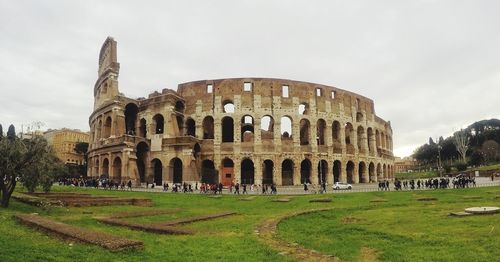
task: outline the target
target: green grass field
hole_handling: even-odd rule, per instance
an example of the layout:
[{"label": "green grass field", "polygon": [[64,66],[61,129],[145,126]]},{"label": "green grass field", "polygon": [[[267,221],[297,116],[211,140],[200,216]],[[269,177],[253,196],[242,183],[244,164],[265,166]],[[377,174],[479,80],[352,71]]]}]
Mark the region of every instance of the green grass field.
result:
[{"label": "green grass field", "polygon": [[[333,198],[332,203],[309,203],[309,200],[318,196],[292,196],[289,203],[270,202],[273,197],[260,196],[248,201],[241,201],[240,197],[226,195],[219,199],[197,194],[178,194],[122,192],[95,190],[83,190],[94,194],[153,198],[155,208],[182,208],[179,213],[127,219],[131,221],[153,222],[227,211],[237,211],[239,215],[185,225],[185,228],[197,231],[195,235],[176,236],[147,233],[99,223],[92,217],[126,211],[146,210],[152,208],[132,206],[116,206],[69,208],[53,207],[46,210],[26,205],[12,200],[10,209],[0,209],[0,261],[294,261],[291,257],[282,256],[259,240],[254,233],[256,227],[266,219],[291,212],[315,208],[333,207],[333,210],[294,217],[283,221],[278,227],[278,237],[289,242],[295,242],[323,253],[334,255],[346,261],[356,261],[366,255],[364,251],[369,250],[373,258],[383,261],[495,261],[500,255],[500,215],[478,216],[459,218],[446,216],[450,211],[459,211],[472,206],[500,206],[500,201],[494,197],[500,194],[500,187],[474,189],[414,192],[376,192],[327,195]],[[96,246],[60,241],[18,224],[12,217],[15,212],[36,213],[67,223],[144,241],[145,250],[111,252]],[[439,201],[429,202],[419,202],[414,199],[419,196],[435,196]],[[54,187],[56,191],[79,190],[66,187]],[[370,203],[374,198],[383,198],[388,202]],[[482,199],[463,199],[468,196],[482,196]]]}]

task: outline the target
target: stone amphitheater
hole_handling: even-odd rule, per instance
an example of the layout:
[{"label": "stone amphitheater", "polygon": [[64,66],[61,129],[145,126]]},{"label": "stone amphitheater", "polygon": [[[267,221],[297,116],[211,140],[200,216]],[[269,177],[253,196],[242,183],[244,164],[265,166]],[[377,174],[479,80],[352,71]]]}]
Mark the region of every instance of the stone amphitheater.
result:
[{"label": "stone amphitheater", "polygon": [[119,92],[118,79],[120,66],[117,59],[117,42],[109,36],[103,44],[99,56],[98,78],[94,87],[94,109],[89,118],[91,137],[89,148],[88,177],[105,177],[117,181],[132,181],[137,185],[144,183],[220,183],[227,185],[233,183],[291,185],[299,185],[305,182],[316,184],[324,182],[331,184],[335,182],[366,183],[394,178],[394,159],[392,151],[392,131],[390,123],[376,116],[372,100],[352,92],[329,86],[285,79],[263,78],[239,78],[196,81],[180,84],[176,91],[168,89],[152,93],[146,98],[129,98]]}]

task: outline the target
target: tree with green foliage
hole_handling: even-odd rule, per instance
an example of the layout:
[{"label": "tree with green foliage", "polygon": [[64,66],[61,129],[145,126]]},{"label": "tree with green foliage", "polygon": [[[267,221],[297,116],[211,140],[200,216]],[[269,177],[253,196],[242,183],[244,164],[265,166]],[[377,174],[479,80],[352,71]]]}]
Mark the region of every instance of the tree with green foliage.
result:
[{"label": "tree with green foliage", "polygon": [[[48,184],[53,171],[57,168],[57,161],[54,160],[55,156],[48,145],[46,140],[42,137],[35,136],[31,139],[22,140],[16,136],[14,126],[10,125],[6,136],[0,140],[0,183],[1,207],[8,207],[10,198],[19,179],[27,184],[27,188],[32,187],[30,178],[32,178],[40,183],[44,182]],[[50,189],[50,186],[45,186],[44,190]]]}]

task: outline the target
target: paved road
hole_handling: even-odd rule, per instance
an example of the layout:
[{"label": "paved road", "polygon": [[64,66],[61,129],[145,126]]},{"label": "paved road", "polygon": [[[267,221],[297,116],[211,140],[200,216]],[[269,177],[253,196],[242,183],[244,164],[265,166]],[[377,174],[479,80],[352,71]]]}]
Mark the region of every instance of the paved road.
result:
[{"label": "paved road", "polygon": [[[365,192],[378,191],[378,183],[364,183],[362,184],[354,184],[352,190],[332,190],[331,185],[327,186],[328,194],[337,194],[359,192]],[[278,186],[277,190],[279,195],[294,195],[305,194],[302,185],[298,186]],[[481,187],[500,186],[500,180],[491,181],[490,178],[478,177],[476,180],[476,187]],[[157,186],[154,188],[133,188],[132,191],[143,192],[171,193],[171,191],[163,192],[163,188],[161,186]],[[319,192],[319,186],[310,185],[308,194],[314,194]],[[261,194],[261,189],[257,187],[254,191],[250,191],[250,187],[247,187],[248,194],[252,195]],[[229,191],[226,187],[223,191],[223,194],[229,194]],[[394,185],[391,181],[391,191],[395,190],[394,189]],[[434,190],[432,189],[419,189],[422,190]],[[242,190],[240,187],[240,193]],[[200,193],[195,191],[194,193]],[[171,187],[168,189],[171,190]]]}]

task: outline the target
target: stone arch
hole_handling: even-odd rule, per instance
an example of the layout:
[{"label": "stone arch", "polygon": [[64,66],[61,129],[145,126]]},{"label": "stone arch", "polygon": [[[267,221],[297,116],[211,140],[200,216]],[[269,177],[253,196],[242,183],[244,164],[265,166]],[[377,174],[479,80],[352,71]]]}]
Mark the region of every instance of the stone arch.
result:
[{"label": "stone arch", "polygon": [[224,185],[229,186],[233,182],[234,178],[234,162],[229,158],[224,158],[222,161],[222,180]]},{"label": "stone arch", "polygon": [[120,182],[122,178],[122,162],[120,157],[115,157],[114,161],[113,162],[113,180]]},{"label": "stone arch", "polygon": [[191,118],[187,118],[185,125],[186,127],[186,135],[196,137],[196,125],[195,121]]},{"label": "stone arch", "polygon": [[293,123],[292,118],[288,116],[285,116],[281,117],[280,125],[281,137],[283,139],[291,139],[293,134],[293,128],[292,130]]},{"label": "stone arch", "polygon": [[193,147],[193,156],[196,158],[200,157],[201,153],[201,147],[199,143],[195,143],[195,145]]},{"label": "stone arch", "polygon": [[102,124],[103,126],[102,121],[100,118],[96,127],[96,132],[95,139],[97,140],[101,138],[102,138]]},{"label": "stone arch", "polygon": [[356,122],[362,122],[364,119],[363,114],[361,112],[357,112],[356,117]]},{"label": "stone arch", "polygon": [[146,169],[146,161],[147,155],[149,151],[149,147],[147,143],[145,142],[140,142],[136,147],[136,162],[138,170],[139,175],[139,179],[141,183],[146,182],[146,176],[147,178]]},{"label": "stone arch", "polygon": [[147,134],[147,124],[146,119],[142,118],[140,121],[139,126],[139,136],[145,138],[146,138]]},{"label": "stone arch", "polygon": [[282,179],[282,185],[284,186],[293,185],[293,173],[294,165],[293,161],[289,159],[285,159],[282,163],[281,173]]},{"label": "stone arch", "polygon": [[105,120],[103,128],[104,131],[103,138],[109,138],[111,135],[111,133],[112,119],[109,115]]},{"label": "stone arch", "polygon": [[202,183],[215,184],[219,183],[218,182],[218,178],[214,163],[212,160],[207,159],[202,161],[202,165],[201,174],[202,175],[201,180]]},{"label": "stone arch", "polygon": [[386,147],[385,135],[383,131],[382,130],[380,134],[381,138],[381,146],[384,150]]},{"label": "stone arch", "polygon": [[312,165],[310,160],[306,158],[301,163],[300,176],[301,174],[301,184],[308,183],[310,184],[311,182],[311,175]]},{"label": "stone arch", "polygon": [[223,106],[223,112],[226,113],[234,113],[235,111],[235,107],[234,103],[230,100],[224,100],[222,104]]},{"label": "stone arch", "polygon": [[361,161],[360,161],[358,165],[358,178],[359,183],[367,183],[368,181],[366,166],[365,162]]},{"label": "stone arch", "polygon": [[375,152],[375,149],[373,147],[373,141],[375,140],[373,130],[371,127],[368,127],[367,130],[367,147],[369,152],[371,153]]},{"label": "stone arch", "polygon": [[255,171],[254,164],[252,160],[248,158],[246,158],[242,160],[241,165],[241,183],[244,184],[254,184]]},{"label": "stone arch", "polygon": [[354,183],[354,175],[355,167],[353,162],[352,161],[348,161],[346,165],[347,183]]},{"label": "stone arch", "polygon": [[387,172],[387,168],[386,164],[383,164],[383,175],[384,179],[387,179],[388,177]]},{"label": "stone arch", "polygon": [[130,103],[125,106],[125,113],[124,111],[125,117],[125,125],[126,129],[125,131],[127,135],[136,135],[136,128],[137,114],[139,110],[137,105],[134,103]]},{"label": "stone arch", "polygon": [[370,183],[372,181],[377,181],[377,177],[375,173],[375,166],[373,162],[370,162],[368,170],[369,179]]},{"label": "stone arch", "polygon": [[328,162],[325,160],[321,160],[319,161],[318,162],[317,170],[318,172],[318,182],[319,184],[326,183],[327,179],[328,171]]},{"label": "stone arch", "polygon": [[253,142],[254,136],[254,120],[252,116],[250,115],[246,115],[242,117],[241,122],[241,142]]},{"label": "stone arch", "polygon": [[309,104],[304,102],[303,102],[299,104],[298,109],[298,114],[301,115],[305,115],[309,113]]},{"label": "stone arch", "polygon": [[376,129],[375,132],[376,145],[376,149],[380,148],[381,147],[380,134],[379,130]]},{"label": "stone arch", "polygon": [[155,124],[155,134],[163,134],[164,132],[164,119],[163,115],[159,114],[156,114],[153,118],[153,120]]},{"label": "stone arch", "polygon": [[326,122],[325,120],[320,118],[320,119],[317,120],[316,128],[317,126],[317,139],[318,145],[325,145],[326,143],[325,138],[326,126]]},{"label": "stone arch", "polygon": [[104,158],[103,160],[102,167],[102,173],[101,175],[107,178],[109,178],[109,162],[108,158]]},{"label": "stone arch", "polygon": [[222,142],[234,142],[234,122],[232,117],[227,116],[222,119]]},{"label": "stone arch", "polygon": [[380,163],[378,163],[377,166],[377,171],[376,169],[377,175],[377,180],[380,181],[384,179],[382,169],[382,167]]},{"label": "stone arch", "polygon": [[350,145],[348,144],[352,144],[352,138],[354,131],[352,124],[349,122],[347,122],[345,126],[345,144]]},{"label": "stone arch", "polygon": [[99,172],[99,166],[100,168],[99,164],[100,164],[98,157],[95,161],[94,170],[95,177],[98,177],[98,179],[100,175]]},{"label": "stone arch", "polygon": [[171,158],[170,165],[173,183],[182,183],[183,181],[183,165],[182,160],[176,157],[172,159]]},{"label": "stone arch", "polygon": [[357,131],[357,146],[360,153],[364,153],[363,140],[364,142],[365,131],[363,127],[362,126],[358,126]]},{"label": "stone arch", "polygon": [[184,117],[181,115],[177,115],[176,118],[177,129],[175,134],[177,135],[175,136],[180,136],[184,135]]},{"label": "stone arch", "polygon": [[184,113],[185,107],[184,103],[181,101],[176,101],[174,110],[181,113]]},{"label": "stone arch", "polygon": [[159,186],[162,185],[163,179],[163,166],[161,160],[160,160],[157,158],[156,158],[151,161],[151,164],[153,168],[153,173],[154,183]]},{"label": "stone arch", "polygon": [[333,166],[333,181],[336,182],[340,182],[341,174],[342,165],[341,167],[341,161],[337,160],[335,160]]},{"label": "stone arch", "polygon": [[274,163],[272,160],[268,159],[263,162],[263,179],[262,183],[264,186],[264,184],[268,185],[273,184],[273,179]]},{"label": "stone arch", "polygon": [[308,119],[301,119],[300,122],[300,145],[309,145],[310,143],[310,123]]},{"label": "stone arch", "polygon": [[203,139],[214,139],[214,118],[211,116],[206,116],[203,120],[203,124],[202,122],[203,128]]},{"label": "stone arch", "polygon": [[261,118],[261,124],[260,128],[261,134],[261,139],[266,140],[270,140],[274,139],[274,120],[272,116],[266,115]]}]

